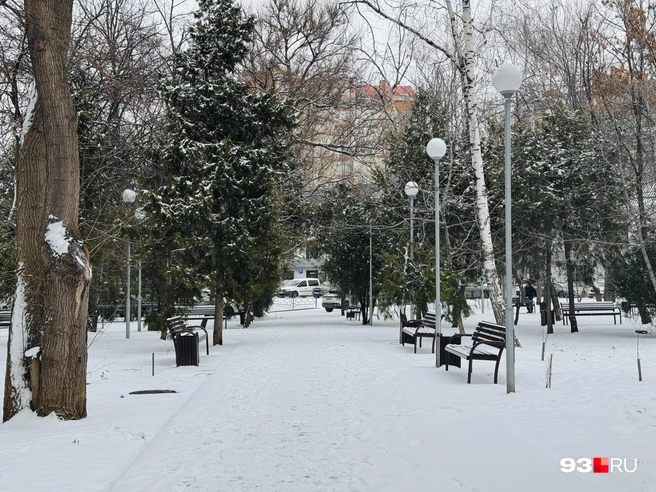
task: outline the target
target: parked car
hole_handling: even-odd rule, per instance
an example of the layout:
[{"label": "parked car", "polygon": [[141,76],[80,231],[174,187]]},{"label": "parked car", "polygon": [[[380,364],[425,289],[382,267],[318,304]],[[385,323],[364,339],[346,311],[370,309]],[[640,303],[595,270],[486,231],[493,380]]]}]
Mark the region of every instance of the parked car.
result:
[{"label": "parked car", "polygon": [[305,297],[313,295],[313,289],[320,286],[319,280],[314,278],[308,278],[304,279],[294,279],[289,281],[283,286],[279,292],[279,297]]},{"label": "parked car", "polygon": [[[603,298],[605,290],[605,281],[601,280],[603,281],[596,281],[594,282],[594,286],[598,289],[600,294]],[[591,298],[595,298],[595,293],[593,289],[591,289],[587,295]]]},{"label": "parked car", "polygon": [[552,284],[555,290],[557,297],[562,298],[568,297],[568,293],[569,291],[567,287],[567,285],[565,285],[559,282],[552,282]]},{"label": "parked car", "polygon": [[465,298],[470,299],[481,299],[481,292],[483,292],[484,298],[489,298],[489,290],[487,284],[473,283],[465,286]]},{"label": "parked car", "polygon": [[328,282],[322,282],[318,287],[314,287],[313,292],[313,296],[317,298],[329,293],[330,292],[335,292],[335,290],[332,285]]},{"label": "parked car", "polygon": [[575,298],[581,298],[594,297],[594,291],[591,286],[581,283],[573,283],[574,294]]},{"label": "parked car", "polygon": [[322,299],[322,306],[327,312],[331,312],[335,309],[341,309],[342,306],[341,295],[335,292],[333,293],[329,293],[324,295]]}]

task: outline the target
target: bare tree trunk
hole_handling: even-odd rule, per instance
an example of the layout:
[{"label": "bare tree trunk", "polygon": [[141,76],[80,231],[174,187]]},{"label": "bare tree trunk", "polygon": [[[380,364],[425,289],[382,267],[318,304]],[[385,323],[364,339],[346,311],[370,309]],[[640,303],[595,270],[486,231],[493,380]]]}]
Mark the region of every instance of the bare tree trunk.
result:
[{"label": "bare tree trunk", "polygon": [[568,286],[569,296],[568,300],[569,306],[569,321],[572,334],[573,333],[578,332],[578,326],[574,306],[573,268],[573,264],[571,243],[566,239],[564,242]]},{"label": "bare tree trunk", "polygon": [[213,345],[223,345],[223,316],[225,304],[224,295],[224,281],[221,265],[216,283],[215,319],[213,333]]},{"label": "bare tree trunk", "polygon": [[[67,80],[66,61],[69,45],[73,0],[25,0],[25,10],[28,42],[35,87],[31,108],[26,116],[17,168],[17,289],[10,333],[3,411],[3,420],[8,420],[21,410],[30,407],[41,417],[54,412],[62,419],[78,419],[86,416],[86,370],[87,356],[86,339],[88,288],[91,276],[88,253],[81,242],[78,229],[79,167],[76,115]],[[34,398],[31,390],[38,387],[38,399]]]},{"label": "bare tree trunk", "polygon": [[545,317],[546,315],[547,334],[553,334],[553,319],[551,306],[554,289],[552,285],[552,272],[551,268],[552,258],[552,242],[547,240],[546,263],[546,275],[545,273],[546,281],[544,303],[546,310]]}]

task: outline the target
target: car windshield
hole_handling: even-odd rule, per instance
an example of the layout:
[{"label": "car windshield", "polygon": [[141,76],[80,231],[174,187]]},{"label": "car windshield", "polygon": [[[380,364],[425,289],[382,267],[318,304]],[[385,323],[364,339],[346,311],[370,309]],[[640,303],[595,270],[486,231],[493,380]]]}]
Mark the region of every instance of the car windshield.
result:
[{"label": "car windshield", "polygon": [[297,286],[300,281],[300,279],[291,279],[293,280],[289,280],[285,285],[285,286],[290,287]]}]

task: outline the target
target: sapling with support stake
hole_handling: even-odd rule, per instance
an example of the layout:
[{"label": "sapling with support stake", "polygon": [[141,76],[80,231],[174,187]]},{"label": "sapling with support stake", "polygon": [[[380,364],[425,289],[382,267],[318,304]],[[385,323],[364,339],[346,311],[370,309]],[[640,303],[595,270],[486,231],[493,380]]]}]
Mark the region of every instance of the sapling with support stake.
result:
[{"label": "sapling with support stake", "polygon": [[638,371],[639,381],[641,382],[642,380],[641,361],[639,353],[639,349],[640,335],[643,334],[648,334],[648,331],[644,329],[636,329],[637,338],[636,351],[636,356]]},{"label": "sapling with support stake", "polygon": [[544,361],[545,352],[546,348],[546,343],[548,335],[548,334],[545,329],[541,329],[542,340],[541,349],[541,361]]},{"label": "sapling with support stake", "polygon": [[552,375],[553,359],[553,353],[551,353],[549,359],[548,373],[547,382],[547,388],[551,388]]},{"label": "sapling with support stake", "polygon": [[[546,369],[546,373],[545,377],[546,383],[546,387],[547,389],[551,388],[552,378],[553,360],[553,356],[555,351],[556,345],[554,344],[551,352],[549,356],[549,362]],[[544,361],[545,342],[543,340],[543,349],[542,360]]]}]

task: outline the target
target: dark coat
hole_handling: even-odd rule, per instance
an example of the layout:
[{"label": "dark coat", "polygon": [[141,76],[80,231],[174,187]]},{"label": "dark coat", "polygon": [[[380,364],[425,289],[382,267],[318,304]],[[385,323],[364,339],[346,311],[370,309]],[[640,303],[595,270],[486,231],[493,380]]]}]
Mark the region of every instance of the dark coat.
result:
[{"label": "dark coat", "polygon": [[531,299],[537,296],[537,292],[535,288],[530,284],[528,284],[528,285],[524,287],[525,296]]}]

